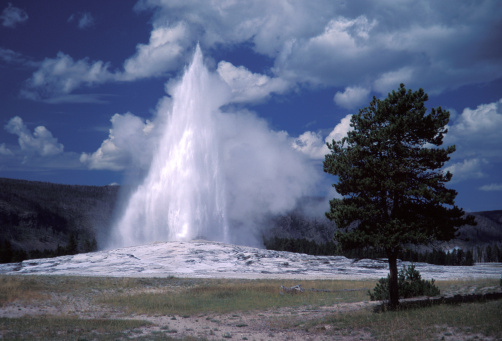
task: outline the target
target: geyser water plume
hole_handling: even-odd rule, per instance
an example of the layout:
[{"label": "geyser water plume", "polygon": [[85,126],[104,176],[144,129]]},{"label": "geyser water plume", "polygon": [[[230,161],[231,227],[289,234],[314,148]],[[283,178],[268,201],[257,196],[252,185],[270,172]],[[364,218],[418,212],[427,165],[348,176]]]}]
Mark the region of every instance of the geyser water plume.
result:
[{"label": "geyser water plume", "polygon": [[172,92],[173,101],[172,109],[167,118],[165,127],[159,144],[154,152],[150,168],[144,180],[130,196],[122,216],[117,222],[110,239],[110,246],[127,246],[159,241],[183,241],[200,238],[229,242],[228,224],[226,214],[225,180],[221,164],[220,142],[217,135],[214,117],[219,108],[225,101],[225,96],[215,78],[204,66],[202,54],[198,46],[192,61],[181,81]]},{"label": "geyser water plume", "polygon": [[106,248],[122,247],[161,241],[183,241],[200,238],[258,247],[263,245],[263,237],[267,236],[270,218],[294,209],[299,199],[312,194],[320,180],[322,167],[302,153],[292,147],[293,140],[287,132],[271,130],[266,120],[245,109],[234,112],[222,112],[220,108],[233,100],[230,86],[216,73],[209,72],[203,64],[201,51],[197,46],[192,62],[177,85],[168,87],[173,99],[163,98],[159,103],[158,110],[151,129],[144,130],[141,119],[131,121],[129,115],[122,125],[114,125],[116,135],[127,136],[129,144],[139,143],[144,154],[137,155],[138,148],[133,148],[131,160],[152,160],[144,176],[125,202],[106,242]]}]

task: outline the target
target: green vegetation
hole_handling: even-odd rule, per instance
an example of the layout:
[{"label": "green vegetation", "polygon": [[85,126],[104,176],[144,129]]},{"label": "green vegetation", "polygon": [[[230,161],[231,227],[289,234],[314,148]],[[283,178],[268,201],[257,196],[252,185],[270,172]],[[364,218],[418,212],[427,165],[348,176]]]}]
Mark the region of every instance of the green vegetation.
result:
[{"label": "green vegetation", "polygon": [[324,171],[338,177],[338,182],[333,185],[343,199],[334,198],[330,202],[330,211],[325,214],[329,219],[334,220],[338,228],[335,238],[344,249],[371,247],[385,250],[389,264],[389,307],[396,308],[399,303],[397,259],[404,245],[426,245],[435,240],[446,241],[454,238],[459,227],[466,224],[475,225],[474,216],[464,216],[464,211],[455,205],[456,191],[445,187],[452,177],[451,173],[441,171],[455,149],[455,145],[441,149],[450,114],[439,107],[428,112],[425,106],[428,96],[422,89],[414,92],[401,85],[397,91],[392,91],[383,101],[373,97],[370,105],[351,117],[351,129],[341,141],[328,142],[330,153],[325,156]]},{"label": "green vegetation", "polygon": [[[431,297],[440,295],[440,291],[438,287],[434,285],[435,281],[433,280],[429,281],[422,279],[418,270],[416,270],[414,264],[407,267],[405,266],[398,272],[398,278],[399,298],[407,298],[423,296],[429,296]],[[389,300],[389,276],[386,278],[381,278],[375,287],[373,292],[369,291],[368,293],[371,300]]]}]

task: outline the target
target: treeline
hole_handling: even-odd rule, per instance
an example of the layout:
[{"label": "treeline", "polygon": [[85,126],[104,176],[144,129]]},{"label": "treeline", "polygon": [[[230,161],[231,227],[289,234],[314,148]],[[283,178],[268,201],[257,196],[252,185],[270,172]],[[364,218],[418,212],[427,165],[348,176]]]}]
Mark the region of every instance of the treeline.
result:
[{"label": "treeline", "polygon": [[[423,262],[438,265],[451,265],[456,266],[463,265],[468,266],[472,265],[476,262],[502,262],[502,248],[494,244],[465,251],[461,249],[455,249],[449,252],[441,250],[424,251],[420,252],[414,250],[408,249],[402,252],[399,258],[404,261],[417,262]],[[372,248],[366,248],[347,250],[343,250],[333,241],[318,243],[307,239],[283,238],[274,237],[264,241],[265,247],[270,250],[285,251],[315,255],[338,255],[353,259],[358,259],[367,258],[371,259],[380,258],[386,258],[385,251]]]},{"label": "treeline", "polygon": [[480,246],[473,248],[473,252],[474,258],[476,262],[502,262],[502,242],[497,244],[493,244],[484,246]]},{"label": "treeline", "polygon": [[68,238],[68,243],[64,246],[59,245],[54,249],[34,250],[26,251],[22,249],[17,249],[13,248],[9,240],[0,241],[0,263],[8,263],[21,262],[28,259],[49,258],[67,255],[72,255],[80,253],[92,252],[97,250],[97,242],[95,238],[89,239],[84,239],[80,244],[76,235],[77,234],[71,233]]}]

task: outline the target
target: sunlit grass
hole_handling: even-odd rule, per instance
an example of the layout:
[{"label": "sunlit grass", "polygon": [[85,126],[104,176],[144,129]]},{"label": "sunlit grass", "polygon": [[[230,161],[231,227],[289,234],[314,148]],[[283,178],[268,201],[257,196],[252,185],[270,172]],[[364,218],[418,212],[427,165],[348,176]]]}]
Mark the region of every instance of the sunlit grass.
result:
[{"label": "sunlit grass", "polygon": [[[344,302],[355,302],[368,300],[367,289],[375,284],[373,281],[308,281],[251,280],[204,280],[201,284],[184,289],[174,294],[167,292],[145,292],[107,296],[101,299],[100,303],[110,304],[125,309],[129,312],[152,314],[177,314],[181,315],[192,314],[196,312],[206,312],[225,313],[235,311],[243,311],[284,307],[310,306],[310,307],[331,305]],[[281,285],[288,287],[300,285],[306,290],[301,293],[284,293],[281,289]],[[309,289],[316,289],[316,292]]]}]

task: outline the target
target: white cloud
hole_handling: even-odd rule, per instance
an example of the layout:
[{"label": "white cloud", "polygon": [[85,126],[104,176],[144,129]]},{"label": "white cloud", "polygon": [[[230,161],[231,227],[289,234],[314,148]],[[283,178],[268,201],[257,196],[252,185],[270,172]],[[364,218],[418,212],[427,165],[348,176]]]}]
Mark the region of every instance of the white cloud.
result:
[{"label": "white cloud", "polygon": [[366,102],[369,94],[370,90],[362,87],[347,87],[344,92],[337,92],[334,97],[334,102],[340,106],[350,109],[358,106]]},{"label": "white cloud", "polygon": [[493,103],[479,105],[476,109],[465,108],[460,115],[456,115],[448,127],[449,131],[445,136],[444,141],[445,146],[456,145],[456,152],[451,155],[451,165],[445,168],[454,174],[452,182],[457,182],[469,179],[487,177],[494,164],[500,164],[502,161],[502,129],[502,98],[498,101]]},{"label": "white cloud", "polygon": [[321,133],[316,133],[309,131],[305,132],[295,139],[292,144],[293,148],[307,155],[312,159],[316,159],[320,160],[324,159],[324,156],[330,152],[326,144],[327,143],[332,143],[333,140],[338,141],[347,136],[348,131],[352,129],[350,126],[350,120],[353,115],[348,115],[342,119],[328,135],[323,141]]},{"label": "white cloud", "polygon": [[271,78],[265,75],[253,73],[244,67],[243,66],[237,67],[228,62],[222,61],[218,64],[217,72],[222,78],[231,88],[233,102],[250,102],[262,100],[267,97],[272,93],[282,94],[289,88],[289,84],[285,81],[279,78]]},{"label": "white cloud", "polygon": [[374,82],[373,87],[374,90],[382,94],[386,94],[392,90],[398,88],[401,83],[410,84],[414,78],[415,71],[413,67],[406,66],[400,69],[386,72],[380,75],[378,75]]},{"label": "white cloud", "polygon": [[16,63],[20,58],[21,60],[22,56],[21,54],[9,49],[7,49],[0,47],[0,59],[7,63]]},{"label": "white cloud", "polygon": [[465,159],[461,162],[455,163],[445,168],[445,172],[448,171],[454,175],[451,181],[453,183],[459,182],[468,179],[473,179],[482,178],[487,175],[483,172],[483,165],[487,164],[487,160],[483,159],[473,158],[475,159]]},{"label": "white cloud", "polygon": [[26,98],[37,100],[63,96],[70,93],[79,87],[102,83],[114,78],[114,75],[108,71],[109,65],[101,61],[90,62],[86,59],[75,61],[69,56],[59,51],[55,59],[47,58],[42,62],[40,67],[37,71],[33,73],[32,77],[26,81],[26,87],[22,90],[21,95]]},{"label": "white cloud", "polygon": [[478,136],[481,135],[485,139],[493,139],[501,136],[502,122],[502,98],[498,101],[493,103],[479,105],[475,110],[468,108],[464,109],[460,117],[456,121],[452,129],[452,133],[458,137],[462,136],[463,138],[474,135]]},{"label": "white cloud", "polygon": [[[188,36],[186,24],[179,23],[171,27],[165,26],[154,28],[151,34],[149,44],[138,44],[136,54],[125,61],[123,71],[109,71],[110,64],[102,61],[90,61],[86,58],[76,61],[70,56],[60,51],[55,58],[46,58],[39,67],[26,82],[21,92],[22,97],[34,100],[41,100],[49,103],[78,102],[85,103],[102,101],[94,95],[82,94],[76,95],[70,94],[76,89],[114,81],[131,81],[143,78],[165,76],[167,72],[177,68],[184,60],[185,55],[188,54],[187,48],[192,44]],[[0,51],[0,57],[11,60],[15,56],[9,51]]]},{"label": "white cloud", "polygon": [[1,23],[5,27],[13,28],[19,24],[27,21],[29,17],[27,13],[23,9],[15,7],[10,3],[8,3],[7,7],[3,10],[0,16]]},{"label": "white cloud", "polygon": [[94,17],[91,13],[87,12],[83,12],[85,13],[73,14],[69,17],[67,21],[71,23],[72,22],[76,22],[78,28],[81,29],[86,29],[91,27],[95,25],[95,19]]},{"label": "white cloud", "polygon": [[12,117],[4,128],[11,134],[18,135],[18,140],[22,153],[32,154],[33,153],[42,156],[52,156],[63,153],[64,146],[58,142],[57,138],[53,137],[52,133],[43,126],[37,126],[34,130],[33,135],[27,128],[23,121],[19,116]]},{"label": "white cloud", "polygon": [[1,145],[0,143],[0,155],[9,156],[11,156],[15,154],[4,144],[6,143],[2,143]]},{"label": "white cloud", "polygon": [[347,134],[352,128],[350,127],[350,123],[352,115],[347,115],[342,119],[340,123],[335,126],[335,127],[326,138],[326,142],[327,142],[331,143],[333,140],[338,141],[347,136]]},{"label": "white cloud", "polygon": [[41,64],[31,60],[30,58],[18,52],[8,49],[0,47],[0,62],[2,62],[9,65],[21,66],[32,67],[37,67]]},{"label": "white cloud", "polygon": [[325,155],[330,151],[325,144],[320,133],[315,133],[311,131],[306,131],[293,141],[292,145],[296,150],[300,151],[308,156],[313,159],[323,159]]},{"label": "white cloud", "polygon": [[[499,45],[500,18],[502,9],[495,0],[476,4],[432,1],[372,2],[336,2],[329,0],[320,0],[313,2],[283,0],[231,1],[203,0],[183,1],[144,0],[137,3],[136,9],[153,11],[153,26],[148,44],[138,44],[136,53],[125,60],[122,70],[110,75],[106,69],[107,63],[82,60],[73,63],[101,65],[100,78],[88,79],[81,73],[50,77],[50,73],[44,74],[45,85],[34,81],[38,73],[44,73],[47,62],[29,79],[32,87],[26,94],[44,93],[43,86],[71,91],[79,87],[110,81],[130,81],[147,77],[158,77],[180,68],[192,54],[195,43],[199,41],[204,51],[248,45],[257,53],[269,57],[273,64],[272,75],[264,76],[270,69],[247,74],[247,69],[231,68],[231,64],[221,64],[222,69],[226,66],[226,76],[233,80],[237,98],[246,97],[239,86],[252,85],[250,98],[259,97],[268,92],[282,93],[298,84],[304,85],[350,87],[338,94],[337,103],[343,106],[356,105],[357,100],[362,101],[363,89],[385,94],[403,82],[410,87],[422,87],[430,93],[437,93],[464,85],[489,82],[502,77],[502,60]],[[255,83],[267,76],[265,88]],[[62,87],[63,80],[74,85]],[[56,96],[51,89],[46,97]]]},{"label": "white cloud", "polygon": [[493,184],[481,186],[479,189],[483,191],[502,191],[502,184],[492,183]]},{"label": "white cloud", "polygon": [[147,168],[151,160],[154,146],[151,137],[152,137],[153,123],[149,121],[144,122],[142,119],[130,113],[123,114],[125,115],[115,114],[111,119],[112,127],[109,133],[109,137],[103,141],[99,149],[92,154],[84,153],[80,156],[80,161],[91,169],[121,170],[132,167],[142,169]]},{"label": "white cloud", "polygon": [[448,134],[445,137],[445,145],[455,144],[458,150],[452,156],[455,158],[462,157],[466,157],[474,155],[488,159],[502,161],[502,125],[502,98],[498,101],[493,103],[479,105],[476,109],[467,108],[459,115],[455,119],[450,125]]},{"label": "white cloud", "polygon": [[148,44],[138,44],[136,54],[124,62],[124,74],[118,79],[130,80],[148,77],[159,77],[178,66],[183,59],[182,58],[187,52],[187,48],[194,47],[190,38],[187,25],[180,22],[172,26],[162,26],[156,27],[152,30]]}]

